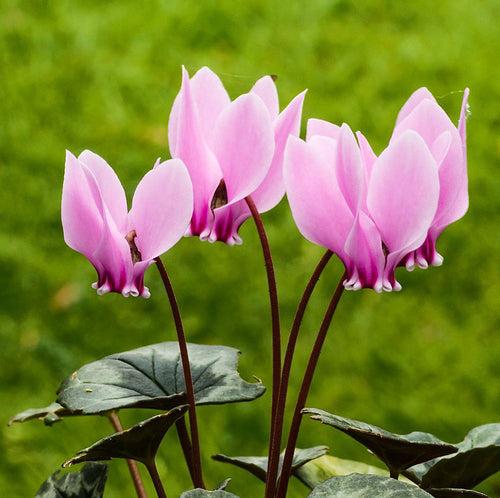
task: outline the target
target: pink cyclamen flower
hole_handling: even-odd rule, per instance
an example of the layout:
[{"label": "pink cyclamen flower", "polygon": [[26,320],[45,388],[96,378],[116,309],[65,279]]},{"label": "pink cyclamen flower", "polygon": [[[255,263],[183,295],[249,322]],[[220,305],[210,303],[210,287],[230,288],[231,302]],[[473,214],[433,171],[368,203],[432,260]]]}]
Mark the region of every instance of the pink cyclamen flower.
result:
[{"label": "pink cyclamen flower", "polygon": [[295,97],[280,114],[277,90],[273,80],[268,76],[261,78],[249,92],[231,101],[223,85],[217,75],[204,66],[191,79],[183,67],[181,89],[174,102],[170,116],[168,129],[171,157],[182,159],[189,171],[194,189],[194,211],[186,236],[197,236],[210,242],[221,241],[230,245],[242,243],[238,231],[241,225],[251,214],[244,199],[250,194],[259,212],[270,210],[281,200],[285,192],[282,171],[284,149],[288,135],[299,135],[304,92]]},{"label": "pink cyclamen flower", "polygon": [[436,242],[438,237],[448,225],[463,217],[468,208],[468,189],[466,143],[466,123],[469,89],[465,89],[458,126],[455,126],[427,88],[421,88],[412,94],[399,113],[391,141],[395,140],[403,133],[408,130],[415,130],[423,139],[436,158],[439,170],[440,192],[438,208],[424,243],[415,251],[409,254],[405,260],[406,268],[411,271],[415,267],[415,263],[422,268],[426,268],[430,265],[437,266],[442,264],[443,258],[436,250]]},{"label": "pink cyclamen flower", "polygon": [[[430,134],[423,136],[411,127],[397,130],[388,147],[377,157],[362,134],[358,132],[358,142],[348,125],[337,126],[322,120],[312,119],[308,121],[306,141],[293,137],[289,139],[285,153],[284,175],[287,193],[293,216],[300,231],[306,238],[335,252],[344,263],[348,275],[343,285],[348,289],[372,288],[378,291],[401,290],[401,285],[396,281],[394,273],[397,266],[425,244],[439,216],[442,201],[446,196],[448,187],[462,191],[463,186],[462,164],[456,165],[456,173],[462,180],[448,177],[448,183],[444,182],[441,170],[449,153],[451,132],[438,135],[430,145],[427,140]],[[430,130],[438,129],[438,124],[431,113],[427,125]],[[461,126],[465,137],[465,122]]]},{"label": "pink cyclamen flower", "polygon": [[85,151],[77,158],[67,151],[62,198],[62,220],[65,242],[73,249],[87,257],[97,271],[98,281],[92,285],[100,295],[110,292],[118,292],[125,296],[141,296],[147,298],[150,294],[148,288],[144,286],[144,274],[155,258],[169,249],[182,237],[192,215],[193,203],[192,185],[187,170],[180,160],[171,160],[159,163],[142,178],[133,196],[132,207],[128,212],[125,192],[114,170],[99,156],[89,151]]}]

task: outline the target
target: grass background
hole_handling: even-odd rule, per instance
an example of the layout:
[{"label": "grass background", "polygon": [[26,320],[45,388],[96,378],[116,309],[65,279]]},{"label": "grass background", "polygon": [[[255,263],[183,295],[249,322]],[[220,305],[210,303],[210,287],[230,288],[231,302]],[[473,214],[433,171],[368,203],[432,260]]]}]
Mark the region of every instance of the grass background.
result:
[{"label": "grass background", "polygon": [[[389,137],[397,111],[412,91],[426,84],[456,121],[464,86],[471,86],[471,114],[468,131],[471,208],[465,218],[447,230],[438,245],[446,260],[442,268],[398,274],[405,290],[398,294],[348,293],[344,298],[325,348],[307,405],[378,424],[395,432],[430,431],[451,442],[459,441],[472,426],[500,420],[499,302],[500,276],[498,271],[500,186],[498,178],[500,143],[498,103],[500,98],[499,29],[500,5],[496,0],[338,1],[278,2],[261,0],[235,1],[1,1],[0,6],[0,169],[1,198],[0,237],[0,495],[30,498],[44,479],[66,458],[110,431],[105,418],[72,419],[48,429],[36,422],[5,428],[8,418],[19,410],[51,402],[60,380],[84,363],[108,354],[175,337],[158,276],[151,270],[146,279],[152,291],[151,300],[125,299],[115,295],[98,298],[89,287],[95,276],[86,260],[66,247],[62,239],[59,208],[65,148],[77,153],[87,147],[102,155],[115,167],[129,193],[158,156],[167,156],[167,115],[180,83],[180,65],[185,64],[191,73],[206,64],[219,73],[232,96],[245,92],[262,74],[277,74],[282,106],[304,88],[309,88],[303,117],[321,117],[363,130],[379,152]],[[265,281],[259,245],[251,222],[242,227],[243,247],[232,248],[185,239],[166,256],[192,342],[230,345],[242,349],[241,371],[246,378],[256,375],[270,384],[270,332]],[[270,395],[253,403],[203,408],[199,411],[205,469],[211,486],[232,475],[231,490],[245,497],[259,496],[263,486],[243,471],[210,461],[210,453],[265,454]],[[265,216],[277,266],[284,330],[288,327],[299,295],[322,250],[299,236],[285,202]],[[312,337],[342,268],[335,262],[324,275],[306,320],[291,387],[296,390]],[[320,425],[305,420],[300,445],[329,444],[334,455],[374,462],[360,446]],[[158,463],[171,497],[191,487],[173,433],[164,442]],[[112,462],[106,498],[133,496],[124,462]],[[500,480],[497,476],[481,487],[493,496],[500,496]],[[305,496],[305,488],[295,482],[290,497]],[[122,416],[127,426],[145,414],[127,413]]]}]

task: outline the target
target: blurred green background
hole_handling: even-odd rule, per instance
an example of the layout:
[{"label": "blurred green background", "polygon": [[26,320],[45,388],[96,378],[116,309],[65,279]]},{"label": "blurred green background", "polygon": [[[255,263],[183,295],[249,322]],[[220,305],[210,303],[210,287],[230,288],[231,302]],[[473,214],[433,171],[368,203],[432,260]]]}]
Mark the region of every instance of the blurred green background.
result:
[{"label": "blurred green background", "polygon": [[[346,293],[325,346],[308,405],[377,424],[395,432],[428,431],[455,443],[473,426],[500,420],[499,249],[499,181],[500,123],[499,4],[498,0],[388,1],[311,0],[307,2],[235,1],[1,1],[0,6],[0,180],[1,184],[0,251],[0,495],[31,498],[44,479],[77,450],[111,432],[104,418],[72,419],[48,428],[35,421],[6,429],[7,418],[20,410],[50,402],[61,379],[83,364],[108,354],[174,338],[170,314],[157,274],[152,269],[146,277],[153,298],[145,300],[109,295],[99,299],[90,287],[95,275],[85,259],[65,246],[62,238],[59,207],[65,148],[77,153],[86,147],[104,156],[115,168],[129,192],[158,156],[167,157],[167,116],[180,82],[181,63],[192,73],[205,64],[220,74],[232,97],[246,91],[262,74],[276,73],[282,106],[304,88],[308,88],[303,117],[321,117],[363,130],[379,153],[388,139],[399,107],[416,87],[427,85],[456,121],[464,86],[471,88],[468,134],[471,208],[465,218],[447,230],[438,243],[446,261],[442,268],[398,274],[404,288],[400,294]],[[244,246],[233,248],[185,239],[166,256],[191,342],[231,345],[243,351],[240,369],[244,377],[257,376],[270,382],[270,333],[267,294],[260,248],[251,221],[243,226]],[[270,394],[252,403],[199,409],[205,471],[212,486],[232,475],[230,490],[245,497],[258,497],[264,487],[245,472],[210,460],[211,453],[264,454],[267,438]],[[308,275],[324,251],[299,236],[285,202],[265,216],[276,263],[285,332]],[[334,262],[321,281],[305,323],[292,384],[295,393],[316,327],[342,268]],[[316,423],[305,420],[299,445],[328,444],[336,456],[374,462],[362,447]],[[191,486],[173,433],[162,445],[159,466],[171,497]],[[113,461],[106,498],[133,496],[124,462]],[[500,477],[495,477],[480,488],[500,497]],[[130,425],[145,413],[122,413],[125,424]],[[294,483],[289,496],[298,497],[307,494],[300,483]]]}]

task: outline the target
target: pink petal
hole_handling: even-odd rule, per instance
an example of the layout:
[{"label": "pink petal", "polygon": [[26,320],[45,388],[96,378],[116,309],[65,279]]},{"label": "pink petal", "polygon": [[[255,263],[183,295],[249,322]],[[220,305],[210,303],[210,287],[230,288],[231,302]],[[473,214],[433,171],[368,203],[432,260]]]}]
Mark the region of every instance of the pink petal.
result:
[{"label": "pink petal", "polygon": [[63,186],[61,211],[64,239],[67,245],[90,259],[98,246],[103,234],[103,222],[102,217],[96,205],[82,165],[72,153],[66,150],[66,160]]},{"label": "pink petal", "polygon": [[307,143],[296,137],[291,136],[288,141],[285,152],[284,169],[284,176],[287,194],[293,217],[297,226],[304,237],[313,242],[331,250],[345,261],[344,247],[347,236],[351,229],[354,218],[341,193],[335,179],[333,161],[336,151],[336,142],[329,138],[317,136]]},{"label": "pink petal", "polygon": [[257,96],[251,93],[240,96],[225,109],[219,117],[215,126],[213,150],[221,168],[227,192],[228,204],[237,202],[253,192],[261,183],[269,170],[274,151],[274,134],[270,116],[262,100]]},{"label": "pink petal", "polygon": [[407,101],[403,106],[400,111],[397,117],[396,125],[408,116],[424,99],[428,99],[435,102],[435,98],[427,88],[423,87],[417,90],[411,95]]},{"label": "pink petal", "polygon": [[438,136],[430,146],[430,150],[435,160],[439,169],[445,159],[449,151],[452,139],[450,131],[445,131]]},{"label": "pink petal", "polygon": [[362,161],[364,167],[365,173],[365,178],[367,183],[368,183],[371,173],[372,168],[377,158],[376,154],[373,151],[368,141],[364,135],[359,131],[357,131],[356,134],[361,153]]},{"label": "pink petal", "polygon": [[268,110],[273,121],[278,115],[279,111],[279,101],[278,94],[275,83],[270,76],[264,76],[257,81],[252,88],[251,92],[256,94],[262,99]]},{"label": "pink petal", "polygon": [[348,276],[345,284],[346,288],[354,290],[371,287],[378,292],[382,291],[385,260],[380,233],[371,219],[364,212],[359,211],[356,217],[351,231],[345,243],[345,251],[350,261],[348,272]]},{"label": "pink petal", "polygon": [[129,245],[125,239],[124,234],[119,231],[105,203],[97,181],[93,173],[83,165],[83,170],[97,207],[102,217],[103,223],[102,236],[99,243],[92,256],[99,264],[99,278],[98,282],[95,286],[99,295],[109,292],[117,292],[121,293],[125,296],[129,296],[129,286],[133,271],[132,262]]},{"label": "pink petal", "polygon": [[312,118],[307,121],[306,141],[313,136],[318,135],[332,138],[336,140],[338,138],[340,131],[340,127],[327,121],[319,119]]},{"label": "pink petal", "polygon": [[206,137],[207,143],[211,143],[215,122],[222,111],[230,104],[231,100],[221,81],[217,75],[207,67],[201,67],[191,79],[191,86],[193,97],[197,107],[201,126],[205,137]]},{"label": "pink petal", "polygon": [[460,116],[458,126],[458,130],[462,140],[463,146],[465,152],[466,142],[466,122],[468,110],[469,108],[468,104],[469,92],[470,94],[469,88],[465,88],[462,103]]},{"label": "pink petal", "polygon": [[436,212],[439,195],[439,180],[436,162],[422,138],[416,132],[407,131],[390,144],[382,153],[374,165],[368,189],[367,205],[371,215],[381,234],[382,239],[388,250],[384,288],[397,290],[401,287],[394,279],[394,269],[407,254],[420,246],[424,241]]},{"label": "pink petal", "polygon": [[192,186],[187,169],[180,160],[174,159],[162,163],[147,173],[140,182],[135,192],[129,217],[129,228],[136,231],[136,244],[143,261],[151,260],[170,249],[183,235],[191,218],[193,207],[193,197]]},{"label": "pink petal", "polygon": [[126,230],[127,212],[128,210],[125,192],[119,179],[115,172],[107,162],[98,155],[88,150],[84,150],[78,157],[79,161],[84,164],[93,174],[96,180],[104,202],[107,207],[117,226],[120,231]]},{"label": "pink petal", "polygon": [[213,219],[213,215],[210,209],[210,203],[213,195],[222,178],[222,173],[215,157],[206,142],[199,120],[198,111],[192,95],[190,82],[187,73],[183,67],[183,81],[180,96],[175,152],[174,157],[182,160],[187,168],[193,185],[194,199],[194,209],[191,227],[191,234],[196,235],[210,229]]},{"label": "pink petal", "polygon": [[364,169],[362,165],[360,149],[352,131],[347,124],[343,124],[338,135],[336,157],[334,162],[335,166],[335,172],[338,184],[347,204],[350,208],[353,214],[357,213],[363,196],[365,191],[365,176]]},{"label": "pink petal", "polygon": [[441,162],[439,169],[440,187],[440,196],[435,221],[436,226],[446,226],[461,217],[466,212],[468,204],[467,187],[467,175],[461,138],[458,131],[444,111],[434,100],[423,99],[404,120],[399,123],[394,131],[392,141],[407,130],[414,130],[423,138],[429,148],[433,148],[439,136],[446,131],[450,132],[451,140],[447,154]]},{"label": "pink petal", "polygon": [[390,252],[399,251],[419,241],[417,247],[423,242],[430,226],[436,211],[439,192],[439,180],[436,163],[425,143],[419,135],[412,131],[407,131],[385,149],[374,165],[368,189],[367,205],[371,215],[380,231],[384,242]]},{"label": "pink petal", "polygon": [[285,189],[283,177],[283,169],[284,151],[289,135],[298,136],[300,132],[300,127],[303,103],[306,91],[305,91],[295,97],[285,109],[281,113],[275,122],[274,129],[274,134],[275,146],[273,159],[268,172],[265,178],[258,188],[252,194],[252,198],[260,213],[265,212],[276,206],[281,200],[285,193]]}]

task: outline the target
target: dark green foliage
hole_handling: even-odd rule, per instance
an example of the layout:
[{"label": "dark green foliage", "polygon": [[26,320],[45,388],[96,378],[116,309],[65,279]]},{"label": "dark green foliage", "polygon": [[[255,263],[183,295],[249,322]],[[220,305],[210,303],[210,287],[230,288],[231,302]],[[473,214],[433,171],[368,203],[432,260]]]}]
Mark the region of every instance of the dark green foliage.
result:
[{"label": "dark green foliage", "polygon": [[88,463],[79,470],[69,473],[63,474],[59,471],[55,472],[48,480],[44,482],[36,494],[35,498],[102,498],[107,478],[108,468],[106,464]]},{"label": "dark green foliage", "polygon": [[316,487],[308,497],[313,498],[417,498],[429,498],[431,495],[414,485],[406,483],[390,478],[373,475],[355,474],[342,477],[335,477],[328,480]]},{"label": "dark green foliage", "polygon": [[[92,414],[125,408],[151,408],[165,410],[185,402],[185,385],[179,347],[176,342],[166,342],[112,355],[82,367],[63,382],[58,393],[58,402],[70,410],[84,414]],[[238,351],[233,348],[222,346],[209,346],[190,344],[188,346],[195,397],[197,404],[219,404],[253,400],[263,394],[266,388],[260,383],[251,384],[242,380],[237,371]]]},{"label": "dark green foliage", "polygon": [[404,435],[394,434],[371,424],[334,415],[319,409],[305,408],[302,413],[311,415],[312,419],[331,426],[343,432],[362,444],[384,462],[390,470],[396,474],[418,463],[425,462],[436,457],[450,454],[458,451],[456,447],[440,440],[432,434],[420,432],[414,432]]},{"label": "dark green foliage", "polygon": [[68,467],[86,461],[95,461],[110,460],[114,458],[119,458],[136,460],[146,465],[153,462],[161,442],[166,433],[174,423],[187,411],[187,406],[183,405],[175,408],[168,412],[148,419],[122,432],[117,433],[100,440],[89,447],[79,451],[76,456],[65,462],[63,466]]},{"label": "dark green foliage", "polygon": [[[231,464],[244,469],[251,473],[261,480],[265,482],[267,473],[268,457],[245,457],[247,456],[230,457],[222,454],[218,454],[211,457],[217,461]],[[308,462],[326,454],[329,448],[325,446],[318,446],[311,448],[303,449],[297,448],[295,451],[292,466],[292,473]],[[284,456],[284,451],[280,456],[280,469]]]},{"label": "dark green foliage", "polygon": [[407,475],[426,488],[439,488],[443,487],[462,488],[472,488],[500,470],[500,424],[488,424],[474,428],[465,436],[464,440],[456,445],[459,450],[456,454],[426,462],[409,469]]}]

